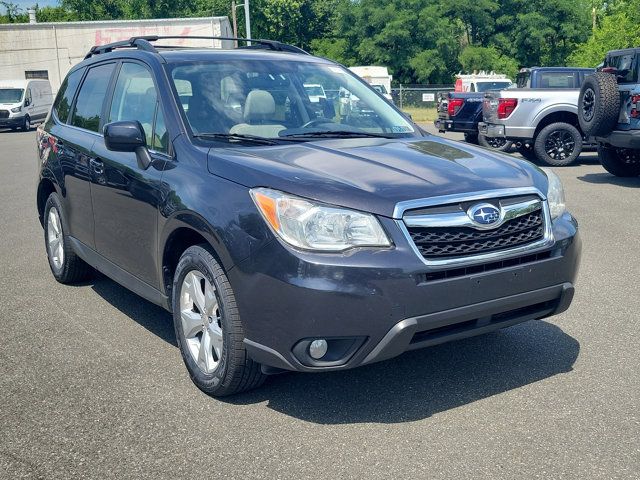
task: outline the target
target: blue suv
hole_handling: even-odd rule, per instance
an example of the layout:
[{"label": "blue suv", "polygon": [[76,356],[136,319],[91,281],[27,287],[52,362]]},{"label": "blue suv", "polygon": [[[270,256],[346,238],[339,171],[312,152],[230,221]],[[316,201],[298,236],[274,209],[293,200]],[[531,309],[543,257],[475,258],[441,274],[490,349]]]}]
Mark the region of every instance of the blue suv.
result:
[{"label": "blue suv", "polygon": [[[63,284],[83,280],[95,269],[173,314],[176,338],[190,377],[201,390],[218,397],[258,386],[268,374],[285,371],[316,372],[347,369],[387,359],[406,351],[500,329],[527,320],[544,318],[567,310],[572,299],[581,246],[575,219],[566,211],[562,186],[557,176],[523,160],[427,134],[367,84],[340,65],[277,42],[252,40],[250,45],[233,49],[193,49],[161,46],[166,37],[140,37],[91,49],[85,60],[71,69],[37,138],[40,164],[36,201],[52,275]],[[322,85],[326,98],[310,98],[305,86]]]}]

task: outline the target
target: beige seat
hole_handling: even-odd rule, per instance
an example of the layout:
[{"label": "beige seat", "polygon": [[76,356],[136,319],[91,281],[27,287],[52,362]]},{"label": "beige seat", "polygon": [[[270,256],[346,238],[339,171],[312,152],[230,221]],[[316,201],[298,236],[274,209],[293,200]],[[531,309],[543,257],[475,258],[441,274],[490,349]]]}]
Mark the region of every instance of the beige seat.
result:
[{"label": "beige seat", "polygon": [[253,90],[247,95],[244,111],[244,123],[237,124],[230,129],[230,133],[235,134],[242,134],[266,137],[277,137],[279,132],[287,127],[272,122],[276,111],[275,101],[273,97],[269,92],[262,90]]}]

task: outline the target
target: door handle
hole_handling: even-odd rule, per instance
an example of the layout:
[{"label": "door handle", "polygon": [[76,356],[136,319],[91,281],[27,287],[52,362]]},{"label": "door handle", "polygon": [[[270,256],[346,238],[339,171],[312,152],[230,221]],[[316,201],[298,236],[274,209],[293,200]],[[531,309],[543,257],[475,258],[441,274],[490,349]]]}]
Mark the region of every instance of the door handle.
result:
[{"label": "door handle", "polygon": [[90,164],[92,169],[96,174],[101,175],[104,173],[104,164],[102,161],[95,159],[90,159]]}]

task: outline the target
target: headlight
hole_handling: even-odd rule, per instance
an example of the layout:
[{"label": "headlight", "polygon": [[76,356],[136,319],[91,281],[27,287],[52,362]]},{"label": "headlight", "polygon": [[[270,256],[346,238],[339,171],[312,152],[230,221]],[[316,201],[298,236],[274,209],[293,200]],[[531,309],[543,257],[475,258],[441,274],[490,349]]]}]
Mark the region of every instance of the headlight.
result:
[{"label": "headlight", "polygon": [[366,246],[389,247],[391,243],[378,221],[373,215],[337,207],[328,206],[277,191],[265,188],[257,188],[250,191],[252,197],[263,217],[275,233],[286,242],[298,248],[323,251],[341,251],[358,246]]},{"label": "headlight", "polygon": [[565,198],[563,185],[559,177],[551,170],[546,168],[542,168],[548,179],[548,184],[547,199],[552,219],[556,219],[564,213],[566,209],[565,202]]},{"label": "headlight", "polygon": [[21,106],[17,106],[19,107],[15,107],[11,109],[11,112],[16,113],[20,112],[22,108]]}]

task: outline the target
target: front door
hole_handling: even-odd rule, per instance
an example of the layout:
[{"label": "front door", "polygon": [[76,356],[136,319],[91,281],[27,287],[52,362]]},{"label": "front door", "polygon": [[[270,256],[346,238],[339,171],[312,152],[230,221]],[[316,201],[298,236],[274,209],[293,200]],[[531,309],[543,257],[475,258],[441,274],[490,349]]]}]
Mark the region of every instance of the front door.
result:
[{"label": "front door", "polygon": [[95,224],[95,239],[97,251],[107,259],[154,288],[159,288],[161,284],[157,269],[158,207],[161,201],[161,181],[163,165],[168,158],[169,148],[162,107],[150,70],[142,64],[133,62],[122,62],[113,91],[112,101],[105,111],[105,124],[117,121],[138,120],[145,130],[148,148],[154,161],[147,170],[138,167],[136,154],[132,152],[115,152],[107,150],[102,137],[95,142],[93,152],[95,165],[93,173],[92,194]]}]

